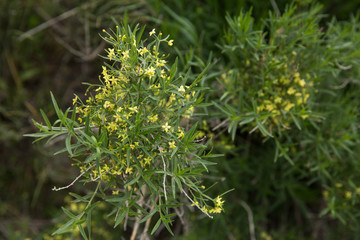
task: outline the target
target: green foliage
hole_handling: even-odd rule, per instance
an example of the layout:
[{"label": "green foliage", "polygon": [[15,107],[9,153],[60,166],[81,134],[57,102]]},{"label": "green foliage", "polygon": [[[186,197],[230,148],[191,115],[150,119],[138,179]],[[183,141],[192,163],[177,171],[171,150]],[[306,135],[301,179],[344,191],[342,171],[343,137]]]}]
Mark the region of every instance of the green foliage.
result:
[{"label": "green foliage", "polygon": [[[277,1],[231,0],[127,1],[122,0],[66,1],[39,1],[6,0],[1,2],[1,31],[0,120],[0,135],[3,166],[0,170],[1,201],[0,208],[0,239],[102,239],[139,238],[170,239],[169,230],[179,239],[356,239],[360,237],[359,226],[359,110],[358,83],[359,69],[359,15],[351,15],[357,10],[355,1],[321,1],[323,8],[311,1]],[[30,118],[41,131],[30,135],[49,140],[45,144],[31,144],[30,139],[21,136],[34,130]],[[223,189],[236,189],[227,194],[224,206],[221,196],[214,198]],[[132,27],[115,29],[114,22],[124,22]],[[210,147],[214,153],[224,154],[218,158],[207,159]],[[49,192],[52,186],[69,184],[60,191]],[[103,40],[97,36],[102,28],[113,29],[103,34]],[[75,193],[64,200],[65,188]],[[147,24],[146,30],[134,27],[137,23]],[[104,55],[105,63],[101,63],[98,53]],[[54,90],[49,102],[48,89]],[[158,33],[171,36],[174,42]],[[198,210],[215,217],[209,218]]]},{"label": "green foliage", "polygon": [[[207,146],[194,141],[197,134],[196,130],[197,124],[189,121],[194,112],[195,107],[201,103],[200,91],[204,88],[196,86],[201,79],[202,73],[187,86],[188,76],[177,74],[176,63],[169,67],[161,50],[162,42],[172,47],[173,41],[168,37],[162,38],[162,33],[156,34],[154,28],[148,35],[153,40],[145,43],[141,39],[144,29],[117,27],[114,33],[105,33],[104,40],[110,43],[105,59],[109,61],[103,68],[100,84],[90,84],[87,93],[91,95],[83,102],[76,96],[73,101],[74,109],[68,108],[64,113],[59,107],[53,95],[51,97],[58,118],[52,125],[44,113],[43,116],[46,126],[34,122],[41,132],[26,135],[40,139],[49,138],[49,142],[60,136],[65,135],[65,148],[57,153],[67,151],[74,165],[78,166],[81,173],[74,181],[82,177],[84,183],[98,182],[96,191],[76,199],[87,204],[83,211],[76,216],[64,208],[63,210],[70,220],[52,234],[62,234],[77,226],[84,239],[91,238],[90,226],[87,222],[88,229],[86,234],[82,226],[86,217],[91,216],[91,212],[100,202],[98,198],[113,206],[110,216],[115,214],[115,228],[129,216],[135,216],[142,219],[138,223],[145,222],[158,212],[160,218],[151,231],[152,235],[162,223],[171,232],[172,217],[177,215],[172,209],[180,207],[186,198],[207,215],[221,212],[223,202],[220,196],[214,199],[205,194],[199,178],[211,163],[205,159],[213,156],[206,150]],[[53,189],[60,190],[70,186]]]}]

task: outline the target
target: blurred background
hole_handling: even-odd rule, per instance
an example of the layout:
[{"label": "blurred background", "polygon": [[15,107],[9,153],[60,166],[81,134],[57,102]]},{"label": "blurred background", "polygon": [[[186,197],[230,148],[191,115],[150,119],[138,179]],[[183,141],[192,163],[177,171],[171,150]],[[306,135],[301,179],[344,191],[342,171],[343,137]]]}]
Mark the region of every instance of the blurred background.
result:
[{"label": "blurred background", "polygon": [[[49,235],[64,218],[60,206],[77,208],[70,203],[67,191],[59,192],[51,191],[52,186],[63,186],[72,181],[77,174],[77,170],[71,168],[65,155],[52,156],[59,144],[46,145],[39,143],[32,144],[33,139],[23,137],[23,134],[36,132],[31,120],[41,121],[40,108],[44,111],[51,120],[56,118],[50,99],[51,90],[63,109],[71,105],[74,92],[80,96],[85,93],[86,87],[82,82],[96,83],[101,70],[102,59],[98,56],[104,53],[105,44],[99,36],[102,30],[115,26],[115,21],[121,23],[126,14],[129,24],[144,24],[148,30],[155,28],[160,29],[165,35],[170,34],[175,41],[178,53],[186,55],[190,50],[200,58],[206,60],[211,56],[220,56],[220,50],[216,44],[224,31],[226,12],[232,16],[252,8],[254,19],[261,19],[267,16],[269,11],[283,11],[289,1],[281,0],[272,1],[240,0],[181,0],[175,1],[110,0],[0,0],[0,164],[0,239],[80,239],[78,234],[54,238]],[[191,215],[183,239],[249,239],[247,207],[256,208],[250,202],[244,204],[241,199],[246,196],[238,196],[235,190],[226,216],[211,221],[205,219],[195,224],[197,214]],[[271,220],[275,221],[270,229],[265,223],[259,227],[258,235],[260,239],[330,239],[331,226],[338,226],[336,220],[326,219],[328,228],[322,229],[323,233],[307,234],[313,228],[301,220],[301,210],[293,210],[299,215],[299,226],[290,229],[285,225],[277,224],[285,220],[278,219],[274,210]],[[226,175],[226,184],[219,185],[218,192],[235,187],[241,191],[239,172],[234,171],[234,167],[252,168],[239,160],[234,166],[231,159],[246,150],[246,141],[240,147],[227,152],[228,161],[217,172],[219,182]],[[360,5],[358,1],[322,0],[323,12],[328,20],[333,16],[340,20],[348,20],[356,12]],[[127,231],[112,230],[111,224],[102,223],[103,215],[100,208],[98,218],[94,216],[94,221],[105,226],[96,234],[106,239],[128,239]],[[269,162],[265,168],[275,172],[283,170]],[[225,230],[220,238],[215,238],[214,226]],[[80,183],[69,190],[78,193],[84,191]],[[170,235],[163,233],[153,239],[169,239]],[[311,0],[297,2],[301,6],[311,4]],[[247,187],[242,193],[252,194]],[[308,198],[317,197],[309,192]],[[247,169],[249,175],[256,174]],[[341,239],[350,239],[343,235]],[[300,227],[305,232],[299,232]]]}]

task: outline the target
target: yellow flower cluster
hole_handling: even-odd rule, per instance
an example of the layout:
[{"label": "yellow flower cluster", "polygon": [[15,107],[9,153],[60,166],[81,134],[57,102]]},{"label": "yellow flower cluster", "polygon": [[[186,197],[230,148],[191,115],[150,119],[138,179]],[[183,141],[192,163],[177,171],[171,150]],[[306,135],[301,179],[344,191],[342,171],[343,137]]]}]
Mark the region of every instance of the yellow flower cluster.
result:
[{"label": "yellow flower cluster", "polygon": [[[219,196],[217,196],[214,200],[214,207],[210,207],[205,205],[201,207],[201,210],[206,213],[212,214],[217,213],[221,213],[223,211],[223,207],[222,207],[224,202],[226,202]],[[198,207],[199,206],[199,202],[196,201],[195,203]],[[194,204],[191,205],[194,206]]]},{"label": "yellow flower cluster", "polygon": [[[289,57],[273,57],[265,61],[265,56],[260,62],[252,64],[249,60],[246,61],[245,68],[241,69],[237,72],[231,70],[222,75],[222,80],[226,87],[230,88],[234,81],[230,81],[234,79],[240,83],[237,87],[243,88],[245,92],[249,93],[256,101],[257,105],[256,112],[261,115],[268,115],[267,119],[263,124],[270,129],[279,126],[283,129],[287,129],[293,121],[293,116],[297,116],[305,119],[309,117],[308,104],[310,97],[310,91],[313,85],[310,75],[306,74],[301,75],[298,70],[298,66],[295,59],[297,54],[295,52]],[[266,65],[270,70],[264,74],[263,81],[254,79],[251,75],[258,74],[261,65]],[[232,104],[237,105],[238,97],[233,97]]]},{"label": "yellow flower cluster", "polygon": [[[274,73],[274,77],[272,78],[267,75],[265,81],[265,86],[258,92],[257,109],[256,109],[258,113],[271,113],[270,117],[271,121],[266,124],[270,127],[276,127],[279,123],[283,130],[284,129],[288,128],[293,119],[289,113],[291,113],[305,119],[309,116],[307,110],[307,104],[310,97],[310,90],[313,85],[310,75],[303,76],[292,66],[295,65],[294,60],[290,60],[290,64],[288,65],[286,57],[278,58],[273,57],[270,61],[269,65],[275,65]],[[296,54],[292,53],[295,58]]]},{"label": "yellow flower cluster", "polygon": [[330,188],[329,190],[324,190],[322,193],[324,198],[326,199],[328,198],[330,194],[334,194],[342,196],[345,200],[349,200],[353,198],[353,196],[358,195],[360,196],[360,187],[357,187],[357,188],[353,190],[349,190],[344,187],[343,184],[339,183],[335,183],[334,188]]},{"label": "yellow flower cluster", "polygon": [[[112,63],[102,67],[100,79],[102,83],[95,88],[95,94],[90,96],[83,104],[76,95],[72,104],[77,105],[76,112],[79,116],[78,121],[83,124],[87,122],[96,128],[108,132],[108,147],[112,156],[102,160],[99,167],[90,171],[89,178],[98,179],[105,182],[109,182],[118,176],[125,178],[130,175],[138,175],[138,165],[145,170],[150,168],[162,154],[173,151],[178,147],[181,140],[185,136],[184,129],[180,126],[172,127],[172,112],[184,109],[181,116],[188,118],[193,114],[194,108],[191,103],[195,101],[195,92],[185,85],[177,86],[172,82],[167,62],[159,52],[159,44],[163,41],[173,46],[173,40],[162,39],[156,35],[155,28],[148,34],[155,38],[155,42],[159,43],[152,46],[145,46],[140,42],[136,40],[135,36],[118,34],[115,38],[109,34],[106,39],[113,42],[113,46],[107,49],[107,59]],[[150,126],[157,127],[159,134],[163,134],[173,139],[160,144],[158,148],[154,148],[148,143],[153,139],[153,135],[149,134],[140,136],[136,131],[140,127],[148,127]],[[91,162],[79,167],[84,171],[90,166]]]}]

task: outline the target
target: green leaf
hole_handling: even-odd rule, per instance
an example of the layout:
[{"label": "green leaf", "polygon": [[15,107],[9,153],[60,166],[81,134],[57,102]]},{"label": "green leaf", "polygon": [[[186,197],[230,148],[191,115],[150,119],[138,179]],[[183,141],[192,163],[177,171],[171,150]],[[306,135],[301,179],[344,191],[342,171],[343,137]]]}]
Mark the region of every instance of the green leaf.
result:
[{"label": "green leaf", "polygon": [[71,139],[72,135],[70,134],[68,134],[65,141],[65,145],[67,150],[71,157],[73,157],[73,154],[71,148],[72,148],[71,145]]},{"label": "green leaf", "polygon": [[59,119],[62,119],[63,118],[63,114],[61,110],[59,108],[54,96],[52,92],[50,92],[51,97],[54,108],[57,115]]},{"label": "green leaf", "polygon": [[78,225],[78,228],[82,236],[85,240],[88,240],[88,237],[87,237],[83,227],[81,226],[83,225]]},{"label": "green leaf", "polygon": [[[168,223],[169,222],[171,222],[171,220],[169,220],[162,218],[162,222],[167,229],[172,235],[173,237],[174,235],[174,234],[171,229]],[[174,212],[175,215],[174,216],[177,214],[175,213]]]},{"label": "green leaf", "polygon": [[46,115],[42,109],[40,109],[40,112],[47,125],[47,126],[51,132],[52,128],[52,127],[50,122]]},{"label": "green leaf", "polygon": [[74,223],[76,219],[71,219],[54,232],[53,231],[52,236],[57,234],[61,234],[66,232],[72,229],[73,227],[73,223]]},{"label": "green leaf", "polygon": [[159,219],[153,228],[151,232],[151,234],[152,236],[159,227],[161,223],[161,219]]},{"label": "green leaf", "polygon": [[119,209],[116,215],[115,220],[114,228],[116,228],[123,220],[128,212],[127,210],[129,209],[127,209],[122,211],[120,215],[119,214],[122,208],[119,208]]},{"label": "green leaf", "polygon": [[65,214],[71,218],[71,219],[75,219],[78,217],[76,216],[70,212],[70,211],[63,207],[61,207],[61,208]]},{"label": "green leaf", "polygon": [[257,127],[258,125],[259,129],[264,136],[268,136],[273,137],[273,136],[263,125],[258,119],[256,119]]},{"label": "green leaf", "polygon": [[171,179],[171,185],[173,197],[175,200],[176,196],[176,193],[175,180],[173,176]]},{"label": "green leaf", "polygon": [[155,209],[147,215],[142,219],[139,221],[139,223],[143,223],[144,222],[153,216],[157,211],[157,209]]}]

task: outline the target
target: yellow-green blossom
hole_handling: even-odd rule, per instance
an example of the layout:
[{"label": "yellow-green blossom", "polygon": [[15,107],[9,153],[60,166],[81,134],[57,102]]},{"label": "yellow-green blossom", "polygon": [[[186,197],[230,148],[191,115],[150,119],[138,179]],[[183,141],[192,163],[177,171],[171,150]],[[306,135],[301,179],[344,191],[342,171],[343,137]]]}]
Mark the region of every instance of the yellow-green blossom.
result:
[{"label": "yellow-green blossom", "polygon": [[168,122],[167,122],[163,125],[162,126],[163,130],[167,133],[168,132],[171,130],[171,126],[168,125]]},{"label": "yellow-green blossom", "polygon": [[155,28],[153,29],[152,30],[149,34],[151,36],[156,33],[155,30]]},{"label": "yellow-green blossom", "polygon": [[176,148],[175,141],[171,141],[173,142],[169,142],[169,146],[171,149],[175,149]]}]

